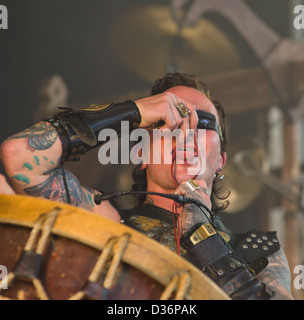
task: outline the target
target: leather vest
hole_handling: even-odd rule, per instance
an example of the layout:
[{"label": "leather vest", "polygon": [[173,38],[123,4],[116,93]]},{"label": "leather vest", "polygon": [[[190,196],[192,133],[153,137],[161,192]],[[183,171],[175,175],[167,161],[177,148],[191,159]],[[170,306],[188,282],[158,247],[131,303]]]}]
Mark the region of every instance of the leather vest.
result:
[{"label": "leather vest", "polygon": [[[131,227],[166,246],[173,251],[177,252],[173,224],[175,217],[172,212],[166,210],[149,204],[144,204],[131,209],[126,209],[121,212],[122,217],[125,224]],[[261,259],[266,257],[274,253],[280,249],[280,244],[276,232],[262,231],[253,229],[241,234],[235,234],[230,232],[223,224],[220,218],[217,215],[215,221],[217,231],[221,232],[222,236],[229,244],[239,258],[245,261],[248,265],[252,265]],[[181,256],[185,255],[185,250],[181,248]],[[259,268],[258,273],[263,269]],[[267,264],[262,267],[267,267]]]}]

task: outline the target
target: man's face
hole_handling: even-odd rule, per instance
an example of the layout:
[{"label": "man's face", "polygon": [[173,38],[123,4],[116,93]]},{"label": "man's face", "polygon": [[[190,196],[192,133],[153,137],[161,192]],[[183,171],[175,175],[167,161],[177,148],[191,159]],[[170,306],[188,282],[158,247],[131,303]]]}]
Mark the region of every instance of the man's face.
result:
[{"label": "man's face", "polygon": [[[226,159],[226,153],[221,153],[221,143],[219,135],[215,130],[196,129],[192,131],[193,135],[184,140],[188,136],[184,127],[181,135],[182,139],[178,138],[172,142],[172,135],[169,142],[166,138],[162,138],[162,142],[156,140],[151,138],[150,153],[151,158],[147,167],[147,178],[148,190],[167,190],[176,188],[176,184],[172,176],[172,171],[178,183],[195,178],[204,179],[211,188],[214,174],[225,165]],[[193,88],[182,86],[178,86],[170,89],[166,90],[173,93],[180,98],[187,104],[195,106],[196,110],[200,110],[214,115],[219,124],[217,111],[214,105],[203,93]],[[153,152],[159,152],[162,160],[162,164],[157,164],[153,163]],[[176,152],[176,162],[172,165],[164,160],[172,157],[173,152]]]}]

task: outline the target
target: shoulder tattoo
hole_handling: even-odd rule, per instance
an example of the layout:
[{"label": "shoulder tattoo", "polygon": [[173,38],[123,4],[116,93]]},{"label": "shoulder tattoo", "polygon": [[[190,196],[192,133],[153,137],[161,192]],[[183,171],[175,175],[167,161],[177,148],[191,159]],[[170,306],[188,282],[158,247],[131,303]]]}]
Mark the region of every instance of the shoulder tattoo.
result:
[{"label": "shoulder tattoo", "polygon": [[[64,183],[61,168],[57,168],[48,173],[49,175],[47,179],[43,182],[34,186],[24,188],[24,192],[28,195],[38,197],[42,197],[51,200],[62,202],[68,202],[66,189]],[[78,180],[69,170],[63,169],[65,173],[68,189],[72,205],[79,206],[82,201],[82,189],[80,184]]]},{"label": "shoulder tattoo", "polygon": [[55,129],[52,125],[46,122],[41,122],[27,129],[8,138],[9,139],[18,139],[25,138],[26,142],[27,148],[32,151],[39,150],[46,150],[50,148],[54,144],[58,137],[57,131]]}]

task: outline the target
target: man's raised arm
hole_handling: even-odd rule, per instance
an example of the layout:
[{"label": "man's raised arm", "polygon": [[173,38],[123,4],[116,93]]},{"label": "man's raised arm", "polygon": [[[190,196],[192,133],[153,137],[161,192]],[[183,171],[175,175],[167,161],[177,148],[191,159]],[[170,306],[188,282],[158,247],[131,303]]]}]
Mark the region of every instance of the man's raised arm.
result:
[{"label": "man's raised arm", "polygon": [[93,190],[81,187],[77,178],[70,172],[61,166],[66,161],[79,160],[81,155],[102,144],[98,140],[98,136],[101,130],[110,128],[120,134],[121,121],[129,121],[130,131],[138,127],[148,127],[159,120],[164,122],[163,128],[175,129],[186,121],[190,121],[190,127],[196,127],[197,117],[193,107],[189,103],[188,106],[191,112],[187,118],[182,118],[175,106],[182,100],[171,93],[165,93],[135,101],[128,101],[106,105],[93,105],[78,111],[66,108],[46,121],[41,122],[25,130],[6,139],[1,145],[0,156],[7,175],[16,193],[45,198],[56,201],[65,202],[92,210],[98,213],[114,210],[109,204],[107,209],[104,204],[96,208],[94,201],[94,195],[98,193]]}]

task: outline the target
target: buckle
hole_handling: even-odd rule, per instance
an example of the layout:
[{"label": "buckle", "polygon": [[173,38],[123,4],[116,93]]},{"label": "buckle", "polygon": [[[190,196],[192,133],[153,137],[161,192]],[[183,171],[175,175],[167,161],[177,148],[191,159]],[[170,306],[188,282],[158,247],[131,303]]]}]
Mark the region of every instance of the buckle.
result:
[{"label": "buckle", "polygon": [[193,245],[194,245],[206,239],[211,236],[216,234],[216,232],[212,226],[209,222],[207,222],[199,227],[190,237],[190,240]]}]

